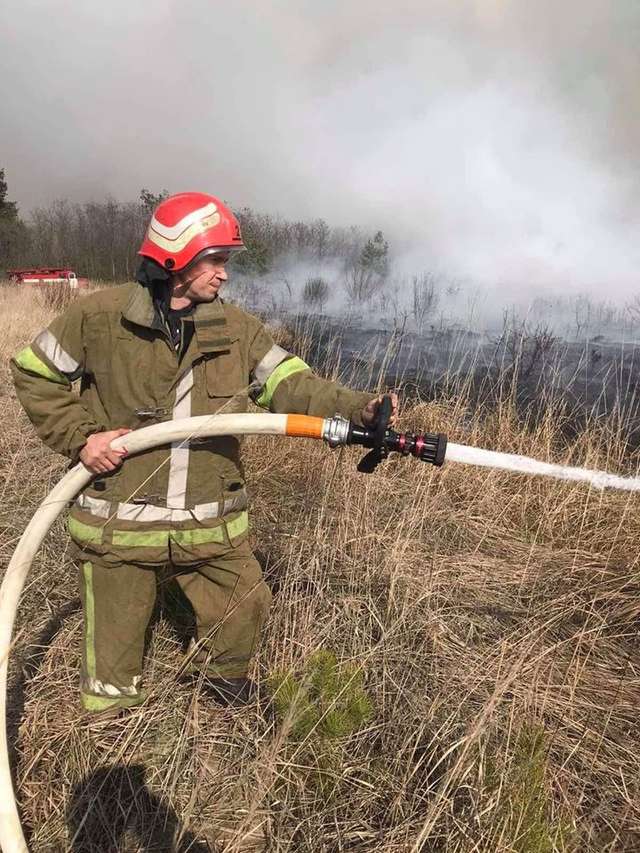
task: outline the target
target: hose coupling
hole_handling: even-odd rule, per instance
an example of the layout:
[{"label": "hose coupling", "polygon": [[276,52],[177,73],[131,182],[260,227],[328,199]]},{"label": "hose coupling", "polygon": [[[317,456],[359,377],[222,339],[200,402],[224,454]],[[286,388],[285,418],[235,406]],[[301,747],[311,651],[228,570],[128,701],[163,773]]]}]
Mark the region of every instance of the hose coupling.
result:
[{"label": "hose coupling", "polygon": [[345,445],[349,443],[350,427],[350,421],[339,415],[336,415],[331,418],[325,419],[323,429],[323,439],[333,448]]}]

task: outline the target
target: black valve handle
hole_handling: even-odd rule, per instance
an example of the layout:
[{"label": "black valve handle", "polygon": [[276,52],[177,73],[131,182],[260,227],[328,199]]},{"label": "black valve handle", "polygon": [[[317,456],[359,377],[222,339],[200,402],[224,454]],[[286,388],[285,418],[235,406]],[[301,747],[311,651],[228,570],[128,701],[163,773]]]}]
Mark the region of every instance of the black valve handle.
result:
[{"label": "black valve handle", "polygon": [[388,457],[388,451],[385,440],[387,435],[389,421],[391,417],[393,409],[392,401],[390,395],[384,395],[382,400],[378,408],[376,424],[372,431],[372,440],[371,449],[358,463],[357,470],[362,473],[373,473],[378,464]]},{"label": "black valve handle", "polygon": [[348,443],[361,445],[371,449],[358,463],[357,470],[362,473],[373,473],[378,465],[387,458],[392,450],[406,456],[410,455],[439,467],[444,464],[447,442],[446,434],[434,434],[428,433],[416,435],[409,433],[398,433],[388,428],[393,409],[392,398],[385,394],[378,408],[376,423],[373,428],[364,428],[350,424]]}]

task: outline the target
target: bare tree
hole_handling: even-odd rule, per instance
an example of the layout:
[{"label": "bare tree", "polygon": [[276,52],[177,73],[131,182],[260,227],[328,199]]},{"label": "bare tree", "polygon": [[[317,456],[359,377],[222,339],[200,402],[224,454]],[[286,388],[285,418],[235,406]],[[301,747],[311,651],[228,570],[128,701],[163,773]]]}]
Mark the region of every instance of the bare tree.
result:
[{"label": "bare tree", "polygon": [[412,303],[414,320],[419,331],[422,332],[426,321],[436,310],[439,302],[439,294],[437,290],[436,279],[434,273],[424,273],[419,276],[414,275],[412,279]]},{"label": "bare tree", "polygon": [[625,309],[634,327],[640,326],[640,294],[636,294],[630,301],[625,304]]},{"label": "bare tree", "polygon": [[519,319],[516,315],[505,310],[503,317],[503,328],[500,336],[496,342],[496,355],[500,354],[503,369],[508,373],[514,375],[520,380],[528,380],[536,368],[541,367],[548,361],[555,349],[558,340],[548,325],[540,323],[534,327],[529,326],[526,321]]},{"label": "bare tree", "polygon": [[575,297],[574,306],[575,336],[578,339],[583,333],[588,335],[592,320],[593,308],[593,304],[589,297],[582,295]]},{"label": "bare tree", "polygon": [[[137,201],[121,202],[111,198],[83,204],[62,200],[33,210],[26,222],[13,215],[16,205],[6,200],[6,183],[0,169],[0,262],[4,267],[67,264],[94,281],[124,281],[133,279],[139,262],[137,253],[152,211],[166,196],[167,190],[155,192],[143,187]],[[238,212],[247,252],[240,254],[235,264],[238,273],[256,279],[273,270],[283,259],[293,257],[325,260],[331,258],[341,261],[350,278],[350,291],[354,302],[365,301],[382,287],[387,273],[387,243],[379,231],[368,241],[357,227],[332,227],[320,219],[309,222],[291,222],[246,208]]]}]

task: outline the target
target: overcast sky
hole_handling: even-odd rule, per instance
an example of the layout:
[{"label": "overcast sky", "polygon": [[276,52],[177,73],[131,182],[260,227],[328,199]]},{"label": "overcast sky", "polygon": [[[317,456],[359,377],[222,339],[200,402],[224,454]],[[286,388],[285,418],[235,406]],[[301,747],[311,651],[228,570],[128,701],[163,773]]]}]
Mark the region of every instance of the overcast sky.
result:
[{"label": "overcast sky", "polygon": [[640,2],[636,0],[377,0],[290,0],[215,2],[211,0],[110,0],[106,3],[4,0],[0,9],[0,163],[23,213],[61,196],[81,201],[112,195],[123,200],[136,199],[140,188],[211,191],[237,206],[249,205],[289,217],[323,217],[329,222],[382,228],[406,268],[437,268],[505,288],[539,287],[628,293],[640,278],[640,178],[637,153],[640,149]]}]

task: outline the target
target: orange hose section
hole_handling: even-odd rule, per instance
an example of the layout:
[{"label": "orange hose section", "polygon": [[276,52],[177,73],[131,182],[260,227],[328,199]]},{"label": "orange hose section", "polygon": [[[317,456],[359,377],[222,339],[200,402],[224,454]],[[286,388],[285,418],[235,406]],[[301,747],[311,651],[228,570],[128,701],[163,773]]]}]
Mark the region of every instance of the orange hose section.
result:
[{"label": "orange hose section", "polygon": [[323,430],[324,418],[301,415],[288,415],[286,423],[286,436],[303,437],[321,439]]}]

